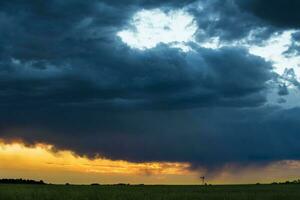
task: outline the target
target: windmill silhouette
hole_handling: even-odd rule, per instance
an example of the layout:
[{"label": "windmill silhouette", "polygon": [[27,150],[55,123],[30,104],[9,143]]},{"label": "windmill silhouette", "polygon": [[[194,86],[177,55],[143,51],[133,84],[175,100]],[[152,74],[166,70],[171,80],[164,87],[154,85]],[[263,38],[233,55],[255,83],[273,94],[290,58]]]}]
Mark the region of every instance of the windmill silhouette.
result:
[{"label": "windmill silhouette", "polygon": [[200,177],[202,181],[202,184],[205,185],[205,176],[201,176],[203,177]]}]

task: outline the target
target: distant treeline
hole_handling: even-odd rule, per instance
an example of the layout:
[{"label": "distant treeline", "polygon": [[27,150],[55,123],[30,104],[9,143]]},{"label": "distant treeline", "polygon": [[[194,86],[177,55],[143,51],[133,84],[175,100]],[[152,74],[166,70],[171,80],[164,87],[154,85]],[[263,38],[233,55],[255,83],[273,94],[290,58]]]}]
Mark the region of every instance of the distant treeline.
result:
[{"label": "distant treeline", "polygon": [[21,179],[0,179],[0,184],[38,184],[40,185],[45,184],[43,180],[37,181],[33,180]]},{"label": "distant treeline", "polygon": [[275,182],[271,184],[300,184],[300,179],[292,181],[280,182]]}]

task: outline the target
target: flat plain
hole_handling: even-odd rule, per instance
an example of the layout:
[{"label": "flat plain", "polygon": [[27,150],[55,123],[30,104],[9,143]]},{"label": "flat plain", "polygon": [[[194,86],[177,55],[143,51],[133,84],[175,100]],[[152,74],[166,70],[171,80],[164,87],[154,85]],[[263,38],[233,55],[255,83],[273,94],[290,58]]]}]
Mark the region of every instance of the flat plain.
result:
[{"label": "flat plain", "polygon": [[300,199],[300,185],[249,185],[215,186],[134,186],[118,185],[114,186],[100,185],[91,186],[69,185],[12,185],[0,184],[0,200],[195,200],[265,200],[296,200]]}]

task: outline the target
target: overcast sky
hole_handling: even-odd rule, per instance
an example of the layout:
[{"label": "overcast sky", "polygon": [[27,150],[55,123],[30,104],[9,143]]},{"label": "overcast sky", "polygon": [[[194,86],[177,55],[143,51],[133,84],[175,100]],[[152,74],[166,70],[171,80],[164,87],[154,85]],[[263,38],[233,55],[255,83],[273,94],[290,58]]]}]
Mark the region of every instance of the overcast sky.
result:
[{"label": "overcast sky", "polygon": [[279,161],[300,159],[300,33],[300,1],[292,0],[274,0],[270,1],[256,0],[108,0],[55,0],[49,1],[23,0],[1,0],[0,5],[0,139],[20,139],[29,144],[40,142],[54,145],[57,149],[67,149],[91,157],[99,155],[110,159],[137,162],[190,162],[192,169],[203,168],[212,173],[223,167],[233,163],[237,166],[264,165]]}]

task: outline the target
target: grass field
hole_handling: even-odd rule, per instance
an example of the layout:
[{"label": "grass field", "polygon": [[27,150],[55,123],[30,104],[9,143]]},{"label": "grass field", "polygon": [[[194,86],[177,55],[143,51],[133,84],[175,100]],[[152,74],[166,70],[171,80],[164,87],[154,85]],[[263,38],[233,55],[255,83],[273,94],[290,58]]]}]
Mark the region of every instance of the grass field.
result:
[{"label": "grass field", "polygon": [[2,185],[0,187],[0,200],[190,200],[194,199],[205,200],[296,200],[300,199],[300,185],[265,185],[231,186],[149,186],[84,186],[44,185]]}]

